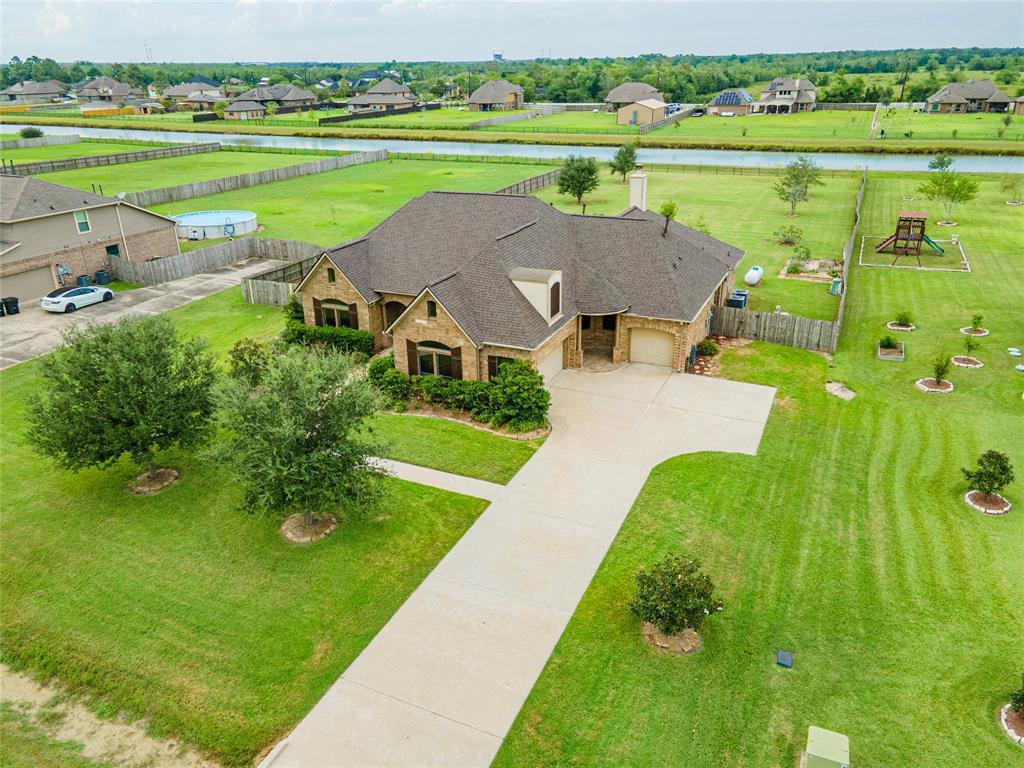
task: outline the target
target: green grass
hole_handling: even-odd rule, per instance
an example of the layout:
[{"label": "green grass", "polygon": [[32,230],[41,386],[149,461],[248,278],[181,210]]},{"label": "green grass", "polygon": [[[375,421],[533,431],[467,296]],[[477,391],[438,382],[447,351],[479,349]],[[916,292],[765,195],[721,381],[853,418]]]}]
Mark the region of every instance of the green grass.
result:
[{"label": "green grass", "polygon": [[639,131],[636,126],[618,125],[616,121],[617,117],[614,112],[601,111],[596,113],[591,111],[567,111],[498,126],[489,127],[485,130],[517,132],[588,133],[635,134]]},{"label": "green grass", "polygon": [[[38,363],[30,362],[0,372],[0,422],[6,436],[2,460],[5,512],[0,525],[5,551],[0,608],[6,661],[42,676],[56,676],[68,689],[91,696],[95,708],[147,717],[155,734],[171,733],[228,764],[241,765],[294,726],[482,511],[486,502],[396,480],[387,481],[384,501],[364,514],[351,509],[338,530],[325,541],[305,548],[286,544],[278,534],[276,521],[239,512],[240,490],[225,469],[200,453],[169,452],[162,460],[183,471],[179,483],[153,497],[133,497],[124,491],[127,480],[139,471],[123,462],[106,471],[64,472],[34,455],[24,441],[26,399],[38,384]],[[184,330],[206,336],[220,359],[242,334],[266,338],[281,328],[282,316],[275,308],[244,306],[235,288],[169,312]]]},{"label": "green grass", "polygon": [[[842,341],[832,364],[814,353],[757,343],[724,353],[723,376],[780,388],[757,457],[708,453],[674,458],[654,470],[497,757],[494,765],[585,765],[792,766],[812,724],[848,734],[857,767],[964,765],[986,768],[1020,765],[1020,751],[1000,730],[996,716],[1021,672],[1020,638],[1024,635],[1024,518],[1016,508],[1007,517],[989,518],[962,504],[966,487],[959,471],[989,447],[1007,451],[1021,476],[1024,374],[1015,372],[1004,347],[1024,341],[1024,315],[1019,311],[1024,242],[1021,210],[1003,205],[994,181],[984,180],[980,199],[958,211],[962,239],[973,241],[972,274],[853,268]],[[708,620],[702,651],[691,657],[666,657],[648,648],[627,608],[637,570],[677,550],[701,556],[725,600],[725,612]],[[953,369],[954,394],[926,396],[912,387],[939,346],[959,343],[957,329],[977,309],[992,332],[978,354],[988,365],[977,371]],[[864,207],[866,227],[891,228],[902,194],[917,180],[883,175],[871,178]],[[875,361],[874,343],[897,311],[909,308],[920,330],[899,336],[909,345],[907,363]],[[825,379],[842,380],[858,394],[850,403],[824,393]],[[772,654],[781,647],[796,652],[794,670],[775,667]],[[1024,501],[1024,477],[1006,491],[1018,508]]]},{"label": "green grass", "polygon": [[[843,245],[851,230],[859,178],[848,175],[832,177],[825,174],[825,186],[815,189],[809,202],[799,205],[796,219],[787,218],[788,205],[778,199],[772,189],[776,175],[733,175],[732,169],[723,169],[723,174],[648,170],[648,208],[656,211],[667,199],[676,201],[679,208],[676,220],[691,226],[703,219],[713,236],[744,249],[747,253],[737,269],[738,283],[749,268],[756,264],[765,268],[765,276],[760,285],[751,289],[750,309],[773,310],[778,306],[791,313],[819,319],[834,320],[838,307],[838,299],[828,295],[828,284],[778,277],[793,252],[792,246],[779,246],[771,234],[783,225],[795,225],[804,231],[803,243],[811,250],[811,257],[841,260]],[[602,168],[601,186],[585,198],[587,214],[617,214],[628,207],[628,186]],[[550,186],[537,193],[540,198],[568,211],[579,212],[575,200],[557,193],[557,186]],[[746,169],[747,174],[755,173],[757,169]]]},{"label": "green grass", "polygon": [[483,112],[475,110],[451,108],[425,111],[414,110],[386,117],[348,121],[338,125],[348,127],[384,127],[407,128],[451,128],[460,129],[471,123],[496,117],[525,112],[526,110],[495,112]]},{"label": "green grass", "polygon": [[378,414],[371,422],[378,437],[391,447],[389,455],[397,460],[505,485],[535,452],[542,442],[538,440],[516,440],[440,419],[404,414],[382,414]]},{"label": "green grass", "polygon": [[119,280],[112,280],[106,287],[115,292],[121,292],[133,290],[142,287],[142,286],[127,281]]},{"label": "green grass", "polygon": [[[1024,117],[1014,116],[1008,128],[1003,122],[1004,115],[993,113],[955,114],[936,114],[917,112],[910,110],[892,110],[884,114],[878,126],[886,131],[885,140],[904,140],[908,138],[976,141],[980,140],[999,141],[999,129],[1006,129],[1001,140],[1008,141],[1013,140],[1024,141]],[[908,132],[912,133],[912,137],[904,136]]]},{"label": "green grass", "polygon": [[81,757],[82,745],[72,742],[55,741],[40,727],[31,723],[28,716],[5,704],[0,707],[0,765],[4,768],[105,768],[108,764],[101,764]]},{"label": "green grass", "polygon": [[656,130],[654,134],[712,139],[821,139],[826,140],[867,138],[872,116],[871,111],[822,111],[780,115],[762,114],[728,117],[711,115],[695,118],[685,118]]},{"label": "green grass", "polygon": [[90,191],[93,185],[102,185],[105,194],[112,195],[118,192],[132,192],[190,183],[289,166],[322,158],[312,155],[222,151],[91,168],[61,171],[37,175],[42,180]]},{"label": "green grass", "polygon": [[156,212],[168,215],[197,210],[220,209],[254,210],[262,227],[261,236],[308,241],[326,246],[363,234],[415,196],[431,190],[493,191],[527,177],[550,170],[548,166],[415,160],[387,160],[270,184],[153,207]]},{"label": "green grass", "polygon": [[151,143],[143,143],[135,144],[115,142],[83,142],[78,143],[64,144],[16,149],[7,149],[0,151],[0,157],[9,162],[22,163],[53,160],[147,150],[166,145],[155,145]]}]

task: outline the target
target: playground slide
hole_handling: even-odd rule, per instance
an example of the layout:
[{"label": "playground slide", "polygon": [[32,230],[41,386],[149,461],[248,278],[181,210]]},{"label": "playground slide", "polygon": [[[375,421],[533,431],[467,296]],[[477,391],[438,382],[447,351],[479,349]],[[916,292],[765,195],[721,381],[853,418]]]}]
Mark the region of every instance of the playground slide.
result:
[{"label": "playground slide", "polygon": [[929,237],[926,235],[922,235],[924,242],[940,255],[944,255],[944,249],[936,243]]},{"label": "playground slide", "polygon": [[890,236],[876,246],[876,253],[880,253],[893,244],[896,239],[896,234]]}]

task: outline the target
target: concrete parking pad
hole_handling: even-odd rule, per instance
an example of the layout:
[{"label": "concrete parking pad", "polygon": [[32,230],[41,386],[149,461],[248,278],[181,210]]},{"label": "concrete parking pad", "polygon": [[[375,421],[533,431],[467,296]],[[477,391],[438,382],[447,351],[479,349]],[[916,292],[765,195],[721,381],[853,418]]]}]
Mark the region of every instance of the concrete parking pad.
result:
[{"label": "concrete parking pad", "polygon": [[[495,493],[490,483],[482,489],[494,501],[293,732],[262,764],[268,768],[327,766],[440,766],[482,768],[490,763],[652,469],[670,456],[704,450],[755,454],[774,398],[773,388],[676,373],[655,366],[631,365],[609,372],[562,371],[552,382],[551,435],[506,487]],[[402,476],[464,492],[473,492],[459,479],[414,468]]]}]

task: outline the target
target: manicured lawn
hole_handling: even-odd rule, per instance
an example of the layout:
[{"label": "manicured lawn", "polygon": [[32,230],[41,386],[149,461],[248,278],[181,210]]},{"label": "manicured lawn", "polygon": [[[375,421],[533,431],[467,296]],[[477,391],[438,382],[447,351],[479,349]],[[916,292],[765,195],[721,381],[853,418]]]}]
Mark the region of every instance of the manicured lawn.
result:
[{"label": "manicured lawn", "polygon": [[390,446],[389,456],[397,460],[505,485],[540,446],[541,441],[520,441],[496,435],[452,422],[427,417],[382,413],[375,417],[372,423],[378,437]]},{"label": "manicured lawn", "polygon": [[[239,512],[240,491],[228,472],[201,453],[170,453],[163,461],[182,470],[182,480],[153,498],[126,494],[125,483],[137,470],[123,462],[106,471],[63,472],[33,454],[24,441],[26,399],[37,384],[37,363],[30,362],[0,372],[0,423],[6,436],[2,460],[5,512],[0,525],[5,555],[0,606],[5,660],[40,675],[53,676],[70,689],[88,695],[101,711],[123,710],[149,719],[155,733],[172,733],[228,764],[246,765],[258,751],[286,733],[306,713],[484,508],[486,502],[389,479],[385,499],[373,510],[349,510],[337,532],[324,541],[304,548],[286,544],[277,533],[277,521]],[[243,306],[235,288],[168,313],[188,331],[206,336],[220,358],[241,335],[270,336],[281,326],[281,314],[274,308]]]},{"label": "manicured lawn", "polygon": [[867,138],[872,116],[871,111],[838,111],[822,110],[813,112],[778,115],[762,114],[728,117],[710,115],[694,118],[686,118],[658,129],[652,133],[662,136],[699,137],[711,139],[862,139]]},{"label": "manicured lawn", "polygon": [[[779,246],[771,235],[780,227],[793,224],[804,231],[803,243],[810,249],[811,257],[841,260],[843,245],[851,230],[859,178],[849,175],[832,177],[825,174],[825,186],[815,189],[809,202],[800,205],[796,219],[787,218],[788,205],[777,198],[772,189],[775,175],[733,175],[730,169],[721,169],[724,173],[659,171],[648,170],[648,208],[655,211],[667,200],[675,200],[679,208],[677,220],[690,226],[704,220],[712,235],[746,250],[746,254],[737,271],[737,283],[741,283],[745,272],[755,264],[763,266],[766,274],[760,285],[751,290],[750,309],[773,310],[778,306],[791,313],[819,319],[834,319],[839,299],[828,295],[828,284],[778,277],[787,260],[793,255],[793,246]],[[602,168],[601,186],[585,198],[587,214],[616,214],[628,208],[628,186]],[[579,212],[575,200],[557,193],[557,186],[550,186],[537,193],[540,198],[568,211]],[[748,174],[757,169],[746,169]]]},{"label": "manicured lawn", "polygon": [[429,190],[493,191],[530,176],[551,170],[546,166],[511,164],[453,162],[422,160],[388,160],[236,191],[157,206],[152,210],[169,215],[197,210],[220,209],[256,210],[262,236],[306,241],[328,246],[365,233],[412,198]]},{"label": "manicured lawn", "polygon": [[0,157],[9,162],[21,163],[109,154],[125,152],[141,151],[167,145],[154,143],[141,143],[137,144],[114,142],[83,142],[76,143],[14,149],[7,149],[0,151]]},{"label": "manicured lawn", "polygon": [[492,112],[483,112],[469,109],[461,110],[454,107],[428,111],[414,110],[386,117],[355,120],[339,124],[342,127],[375,127],[416,128],[462,128],[467,124],[496,117],[523,112],[527,110]]},{"label": "manicured lawn", "polygon": [[207,180],[277,168],[323,159],[316,155],[221,151],[108,166],[61,171],[38,175],[42,180],[90,191],[93,184],[103,186],[105,194],[112,195],[118,192],[132,192]]},{"label": "manicured lawn", "polygon": [[638,130],[637,126],[617,125],[615,113],[604,111],[597,112],[587,111],[568,111],[498,126],[489,127],[484,130],[521,132],[584,133],[636,134]]},{"label": "manicured lawn", "polygon": [[1004,115],[993,113],[955,114],[929,114],[907,110],[891,110],[883,115],[878,127],[885,130],[885,140],[904,140],[908,138],[923,139],[999,140],[998,130],[1005,129],[1002,140],[1017,140],[1024,141],[1024,117],[1013,116],[1009,127],[1003,124]]},{"label": "manicured lawn", "polygon": [[[1023,211],[1002,205],[993,181],[985,181],[980,199],[957,212],[962,238],[974,241],[971,275],[853,268],[842,341],[832,364],[814,353],[759,343],[724,353],[723,376],[780,388],[757,457],[704,454],[674,458],[654,470],[507,739],[494,765],[588,765],[793,766],[811,724],[848,734],[856,766],[965,765],[994,768],[1020,764],[1020,752],[1000,730],[996,716],[1021,672],[1020,638],[1024,635],[1024,520],[1017,509],[1024,502],[1023,375],[1014,371],[1004,348],[1024,345],[1024,313],[1019,312],[1024,246]],[[701,556],[725,600],[725,610],[705,626],[703,649],[691,657],[666,657],[646,646],[628,609],[638,569],[679,550]],[[912,388],[938,346],[960,344],[957,328],[977,309],[993,334],[982,342],[983,370],[953,370],[954,394],[930,397]],[[1008,452],[1019,476],[1006,493],[1017,505],[1007,517],[990,518],[963,505],[967,488],[958,470],[990,447]],[[866,227],[887,225],[914,179],[872,177],[865,204]],[[908,307],[920,329],[899,337],[909,345],[906,364],[875,361],[874,344],[888,318]],[[842,380],[858,394],[850,403],[825,394],[825,379]],[[785,671],[772,663],[777,648],[795,651],[795,669]]]}]

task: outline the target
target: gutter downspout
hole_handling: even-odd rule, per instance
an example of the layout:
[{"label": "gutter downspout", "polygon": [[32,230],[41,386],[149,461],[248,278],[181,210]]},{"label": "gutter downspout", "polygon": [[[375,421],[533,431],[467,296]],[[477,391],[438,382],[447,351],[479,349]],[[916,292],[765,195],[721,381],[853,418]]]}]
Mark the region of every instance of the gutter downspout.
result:
[{"label": "gutter downspout", "polygon": [[124,256],[126,260],[131,261],[123,225],[120,214],[120,202],[115,206],[115,210],[125,254]]}]

